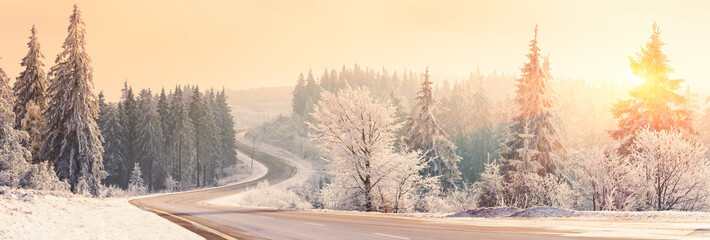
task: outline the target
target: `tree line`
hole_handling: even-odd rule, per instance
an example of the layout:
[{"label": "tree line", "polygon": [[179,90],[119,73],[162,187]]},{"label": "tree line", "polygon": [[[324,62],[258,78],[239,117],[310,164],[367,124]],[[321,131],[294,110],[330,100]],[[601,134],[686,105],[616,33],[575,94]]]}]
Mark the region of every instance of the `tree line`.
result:
[{"label": "tree line", "polygon": [[166,188],[163,183],[167,177],[179,182],[182,187],[212,185],[225,174],[225,169],[237,164],[236,149],[236,133],[230,107],[224,90],[220,91],[210,90],[202,91],[196,86],[178,86],[166,93],[163,88],[160,93],[152,93],[150,89],[143,89],[136,95],[128,84],[124,83],[121,99],[116,103],[106,103],[101,92],[99,96],[99,107],[98,124],[106,140],[104,144],[105,149],[104,153],[105,167],[109,174],[104,183],[110,185],[116,185],[125,188],[129,186],[134,165],[138,164],[145,179],[146,187],[152,191]]},{"label": "tree line", "polygon": [[43,59],[36,28],[32,26],[28,53],[20,62],[24,68],[11,89],[7,75],[0,68],[0,139],[2,146],[0,153],[0,185],[55,190],[67,189],[75,193],[86,193],[98,196],[105,185],[116,185],[126,189],[133,183],[144,183],[140,176],[144,172],[148,189],[153,191],[168,188],[174,189],[178,183],[182,187],[211,185],[224,175],[224,169],[237,164],[234,123],[224,90],[220,91],[210,90],[201,92],[197,86],[178,87],[168,93],[163,90],[158,94],[144,88],[136,96],[130,86],[125,83],[119,103],[106,103],[102,93],[96,96],[93,91],[93,71],[90,58],[85,49],[85,26],[78,7],[74,5],[67,36],[53,66],[45,74]]},{"label": "tree line", "polygon": [[[596,143],[605,147],[592,147],[588,144],[573,144],[575,133],[567,133],[568,125],[586,125],[601,129],[605,127],[597,125],[598,109],[591,105],[585,119],[561,120],[571,107],[559,100],[552,90],[553,79],[548,55],[543,55],[538,45],[536,27],[534,38],[530,41],[527,59],[514,83],[515,98],[494,103],[502,109],[492,109],[480,76],[472,77],[480,82],[457,82],[452,89],[434,86],[427,71],[417,80],[421,83],[412,107],[404,106],[408,99],[391,86],[404,87],[407,83],[381,72],[345,69],[340,73],[326,71],[319,84],[309,72],[306,78],[300,77],[293,94],[294,115],[309,126],[312,140],[320,146],[322,158],[329,163],[331,180],[320,190],[322,205],[326,207],[372,211],[392,211],[421,208],[421,200],[439,188],[439,195],[448,195],[463,191],[474,191],[477,207],[512,206],[523,208],[534,206],[553,206],[594,210],[701,210],[710,208],[708,194],[710,166],[705,155],[707,151],[694,127],[698,110],[690,94],[682,92],[683,79],[669,79],[670,62],[661,50],[660,29],[654,24],[651,39],[637,56],[631,59],[632,72],[645,82],[632,86],[626,99],[618,100],[607,114],[617,121],[615,129],[608,132],[609,139]],[[448,97],[434,97],[438,93],[448,92]],[[373,93],[368,90],[368,84],[376,87]],[[470,189],[467,181],[475,183]],[[442,105],[449,109],[439,110]]]}]

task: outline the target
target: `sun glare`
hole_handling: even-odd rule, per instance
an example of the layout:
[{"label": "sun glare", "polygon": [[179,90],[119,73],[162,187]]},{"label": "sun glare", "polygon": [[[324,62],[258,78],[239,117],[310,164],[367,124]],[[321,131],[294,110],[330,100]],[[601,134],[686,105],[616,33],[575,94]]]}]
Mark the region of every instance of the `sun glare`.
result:
[{"label": "sun glare", "polygon": [[642,84],[644,81],[643,79],[639,77],[634,75],[631,75],[626,78],[628,83],[629,83],[634,86]]}]

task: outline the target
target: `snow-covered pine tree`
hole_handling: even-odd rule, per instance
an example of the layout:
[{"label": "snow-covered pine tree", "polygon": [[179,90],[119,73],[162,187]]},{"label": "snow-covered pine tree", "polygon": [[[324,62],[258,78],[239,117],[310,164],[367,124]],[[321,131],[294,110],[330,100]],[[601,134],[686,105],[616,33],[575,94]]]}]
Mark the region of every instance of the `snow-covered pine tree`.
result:
[{"label": "snow-covered pine tree", "polygon": [[307,95],[306,103],[304,111],[305,115],[307,115],[311,113],[314,109],[316,104],[317,104],[320,97],[320,87],[316,82],[311,70],[309,70],[306,80],[306,97]]},{"label": "snow-covered pine tree", "polygon": [[653,131],[668,130],[680,130],[687,134],[693,135],[697,134],[693,126],[693,114],[682,106],[690,100],[681,92],[681,86],[685,79],[670,79],[669,75],[674,70],[669,66],[670,61],[661,49],[665,43],[660,40],[661,31],[655,22],[652,27],[653,32],[648,43],[637,55],[638,59],[631,58],[631,66],[633,74],[644,80],[644,82],[633,87],[629,92],[630,99],[620,101],[611,108],[615,119],[619,119],[617,130],[609,131],[613,139],[623,141],[618,150],[623,155],[628,154],[637,134],[641,129],[648,128]]},{"label": "snow-covered pine tree", "polygon": [[203,154],[204,146],[203,148],[204,142],[203,133],[205,129],[206,122],[204,118],[205,116],[204,106],[199,88],[197,86],[193,88],[192,99],[190,103],[189,110],[189,116],[192,124],[192,128],[196,131],[193,131],[193,144],[195,164],[196,183],[199,188],[201,179],[200,175],[203,170],[201,167],[201,161],[204,161]]},{"label": "snow-covered pine tree", "polygon": [[410,149],[417,150],[421,150],[424,154],[425,159],[429,162],[429,166],[424,170],[424,174],[429,176],[440,177],[441,185],[445,191],[456,189],[456,185],[461,179],[457,165],[461,158],[455,152],[456,147],[448,140],[448,136],[442,128],[442,124],[436,119],[433,112],[436,107],[436,103],[432,93],[432,83],[429,79],[428,67],[418,93],[416,106],[413,112],[414,116],[410,117],[407,124],[407,137],[404,141]]},{"label": "snow-covered pine tree", "polygon": [[[104,122],[101,131],[105,139],[103,146],[104,148],[103,157],[105,168],[108,174],[107,178],[103,181],[107,185],[122,185],[122,177],[124,172],[128,171],[128,166],[123,155],[124,151],[123,152],[124,145],[123,144],[124,132],[120,116],[120,112],[118,104],[114,103],[110,103],[105,107]],[[124,184],[123,187],[127,187]]]},{"label": "snow-covered pine tree", "polygon": [[96,121],[99,127],[99,129],[103,129],[103,126],[106,118],[105,116],[108,109],[108,105],[106,101],[104,96],[103,91],[100,91],[98,95],[98,99],[99,113]]},{"label": "snow-covered pine tree", "polygon": [[173,94],[172,99],[170,115],[173,135],[173,155],[173,174],[178,182],[182,184],[191,184],[193,174],[192,164],[195,153],[192,142],[194,138],[192,123],[188,113],[183,90],[178,86]]},{"label": "snow-covered pine tree", "polygon": [[163,134],[162,147],[163,145],[162,153],[164,157],[166,170],[167,173],[171,173],[172,168],[173,154],[172,148],[174,140],[173,136],[172,127],[172,122],[168,96],[163,88],[157,99],[157,112],[159,113]]},{"label": "snow-covered pine tree", "polygon": [[537,45],[537,35],[538,31],[536,25],[535,36],[530,42],[530,51],[527,55],[528,60],[521,69],[521,77],[516,80],[517,94],[515,99],[518,109],[518,113],[513,119],[513,124],[509,130],[510,134],[503,144],[502,160],[504,171],[511,171],[510,160],[520,159],[519,150],[524,147],[525,141],[523,137],[526,126],[530,135],[535,136],[527,140],[530,148],[537,152],[532,160],[542,165],[541,175],[556,173],[558,165],[555,161],[555,155],[562,150],[562,145],[556,116],[552,110],[553,98],[549,83],[552,79],[549,66],[549,60],[541,55],[540,50]]},{"label": "snow-covered pine tree", "polygon": [[122,89],[121,104],[121,124],[123,128],[123,155],[125,159],[125,164],[127,164],[126,171],[123,176],[123,186],[127,186],[130,175],[130,167],[134,163],[138,161],[137,150],[137,131],[136,127],[138,118],[138,108],[134,93],[133,92],[132,87],[127,84],[126,80]]},{"label": "snow-covered pine tree", "polygon": [[214,112],[215,102],[215,98],[214,89],[204,92],[203,103],[203,110],[205,126],[204,131],[201,131],[203,139],[202,149],[204,162],[203,179],[203,185],[215,184],[217,179],[219,170],[222,169],[221,161],[218,161],[219,139]]},{"label": "snow-covered pine tree", "polygon": [[12,92],[8,85],[9,81],[4,71],[0,67],[0,186],[4,186],[17,187],[20,183],[21,177],[30,167],[29,161],[31,158],[31,152],[22,145],[26,138],[26,134],[22,131],[14,129],[15,121],[15,115],[12,110]]},{"label": "snow-covered pine tree", "polygon": [[233,117],[231,113],[231,109],[227,101],[225,90],[224,89],[216,95],[214,113],[219,139],[219,149],[221,165],[223,167],[237,165],[236,138],[236,131]]},{"label": "snow-covered pine tree", "polygon": [[[45,132],[46,140],[43,146],[43,157],[55,165],[59,179],[68,181],[74,193],[87,191],[93,195],[98,195],[101,182],[107,174],[104,170],[102,152],[103,154],[103,138],[95,120],[99,111],[96,97],[93,92],[93,75],[89,57],[85,48],[85,34],[84,23],[81,19],[81,13],[75,4],[70,20],[69,33],[62,47],[63,51],[58,55],[49,75],[52,77],[48,90],[51,99],[46,114],[49,119]],[[86,190],[76,186],[86,186]]]},{"label": "snow-covered pine tree", "polygon": [[137,126],[136,126],[138,134],[137,139],[137,154],[139,162],[146,168],[146,177],[148,190],[153,191],[158,182],[165,179],[165,164],[162,145],[163,137],[162,127],[159,114],[154,101],[152,93],[148,89],[144,89],[140,92],[139,99],[139,111],[140,113]]},{"label": "snow-covered pine tree", "polygon": [[144,192],[145,186],[144,180],[142,175],[143,175],[139,164],[137,161],[135,164],[134,162],[134,167],[132,168],[131,173],[129,180],[129,190],[134,193],[139,194],[143,192]]},{"label": "snow-covered pine tree", "polygon": [[39,163],[41,159],[40,156],[42,141],[42,130],[46,121],[42,114],[47,109],[46,91],[47,81],[45,71],[43,70],[44,64],[42,61],[44,56],[41,52],[40,45],[37,39],[35,26],[33,25],[31,31],[30,41],[28,43],[29,50],[26,56],[22,59],[21,66],[25,68],[15,82],[13,88],[15,99],[13,110],[15,114],[15,128],[25,131],[29,134],[28,142],[32,156],[32,163]]},{"label": "snow-covered pine tree", "polygon": [[304,115],[306,107],[306,103],[308,99],[306,84],[303,74],[300,74],[296,85],[293,92],[292,107],[293,113],[300,115]]}]

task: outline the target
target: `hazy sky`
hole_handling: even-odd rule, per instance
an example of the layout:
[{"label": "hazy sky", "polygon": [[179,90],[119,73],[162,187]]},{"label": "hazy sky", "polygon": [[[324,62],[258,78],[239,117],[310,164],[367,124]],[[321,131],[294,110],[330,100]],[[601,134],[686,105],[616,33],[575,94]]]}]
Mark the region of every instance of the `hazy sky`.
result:
[{"label": "hazy sky", "polygon": [[47,68],[52,65],[65,37],[72,5],[77,2],[87,25],[87,49],[93,60],[95,86],[113,100],[117,98],[124,79],[137,88],[149,87],[154,89],[177,84],[198,84],[204,87],[250,88],[293,84],[299,72],[313,68],[318,77],[325,67],[339,69],[345,63],[400,71],[406,69],[421,71],[428,65],[435,74],[448,75],[454,80],[479,67],[484,73],[495,70],[513,73],[522,65],[535,24],[539,24],[539,39],[542,50],[550,55],[554,75],[595,79],[626,79],[630,77],[628,57],[634,55],[644,45],[651,33],[651,24],[656,20],[663,31],[662,40],[668,43],[665,48],[678,77],[686,78],[694,89],[708,88],[706,56],[710,56],[710,14],[706,14],[710,6],[704,1],[471,1],[362,0],[358,1],[247,1],[225,0],[184,1],[174,0],[72,1],[0,0],[0,66],[14,79],[21,70],[19,63],[27,51],[26,45],[32,23],[37,25]]}]

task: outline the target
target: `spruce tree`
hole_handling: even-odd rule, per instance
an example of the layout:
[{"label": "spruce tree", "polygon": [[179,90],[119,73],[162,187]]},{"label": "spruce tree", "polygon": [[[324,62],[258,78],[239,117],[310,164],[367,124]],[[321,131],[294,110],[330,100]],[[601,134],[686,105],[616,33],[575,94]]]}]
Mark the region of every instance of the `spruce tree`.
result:
[{"label": "spruce tree", "polygon": [[429,79],[428,67],[416,99],[417,103],[413,112],[414,115],[408,119],[406,144],[413,150],[420,150],[424,153],[424,157],[429,161],[429,166],[423,171],[426,175],[440,177],[441,185],[446,191],[455,189],[457,184],[461,178],[461,174],[457,167],[460,158],[455,152],[456,147],[448,140],[448,136],[442,128],[442,124],[436,119],[433,112],[436,107],[436,102],[433,96],[432,89],[432,83]]},{"label": "spruce tree", "polygon": [[219,146],[220,158],[222,169],[223,167],[236,165],[237,161],[236,133],[234,121],[231,113],[231,109],[227,101],[225,90],[224,89],[216,96],[214,112],[219,138]]},{"label": "spruce tree", "polygon": [[305,80],[302,73],[300,75],[297,84],[294,89],[293,94],[292,107],[294,115],[295,114],[303,116],[305,112],[306,107],[306,103],[308,99],[307,90]]},{"label": "spruce tree", "polygon": [[129,180],[129,190],[130,190],[135,193],[142,193],[145,189],[145,185],[142,172],[140,166],[138,162],[136,162],[135,164],[134,162],[134,167],[132,168]]},{"label": "spruce tree", "polygon": [[178,182],[182,184],[186,184],[191,182],[192,160],[195,155],[192,143],[194,137],[192,124],[185,101],[183,90],[178,85],[172,97],[171,108],[171,115],[170,117],[172,121],[173,143],[171,156],[173,156],[173,174]]},{"label": "spruce tree", "polygon": [[162,124],[160,120],[160,116],[154,103],[153,96],[149,90],[144,89],[140,92],[139,101],[139,110],[140,114],[137,125],[138,135],[137,141],[139,161],[146,169],[147,186],[149,190],[154,190],[154,185],[158,180],[162,180],[166,177],[159,173],[164,172],[163,149],[162,143],[163,139]]},{"label": "spruce tree", "polygon": [[124,157],[123,145],[124,131],[121,122],[119,105],[115,103],[111,103],[106,106],[104,111],[103,124],[101,131],[105,139],[103,146],[104,148],[103,157],[105,168],[108,174],[108,175],[104,182],[108,185],[114,184],[117,185],[121,185],[123,173],[129,170]]},{"label": "spruce tree", "polygon": [[8,85],[9,80],[1,67],[0,70],[0,186],[17,187],[20,183],[21,178],[30,167],[29,162],[31,155],[30,151],[25,148],[22,143],[26,140],[26,136],[22,131],[14,129],[15,117],[12,108],[12,92]]},{"label": "spruce tree", "polygon": [[[136,128],[138,116],[138,111],[136,99],[131,86],[124,82],[124,88],[122,89],[121,104],[121,124],[123,127],[123,155],[125,158],[126,164],[129,166],[138,161],[136,153],[137,151],[137,132]],[[127,187],[130,174],[130,168],[126,168],[123,178],[123,185]]]},{"label": "spruce tree", "polygon": [[103,138],[95,120],[99,111],[96,97],[93,92],[93,75],[89,57],[85,48],[85,34],[84,23],[81,19],[81,13],[75,4],[73,12],[70,18],[69,34],[62,46],[63,51],[57,56],[56,65],[51,68],[50,76],[52,76],[48,90],[51,99],[46,115],[49,119],[45,133],[45,141],[42,152],[45,159],[56,166],[57,177],[61,180],[66,180],[70,184],[72,192],[81,193],[87,191],[93,195],[98,195],[102,179],[106,177],[103,164]]},{"label": "spruce tree", "polygon": [[[517,95],[515,99],[518,109],[518,113],[513,119],[513,123],[509,130],[509,138],[505,139],[502,157],[503,157],[504,171],[516,170],[509,162],[520,159],[519,150],[523,148],[527,140],[529,148],[537,153],[531,158],[542,166],[539,174],[544,175],[557,172],[556,154],[563,149],[560,139],[558,126],[556,124],[556,116],[552,110],[553,100],[549,83],[552,79],[548,58],[542,56],[537,45],[537,35],[538,31],[536,25],[535,36],[530,42],[529,47],[530,51],[527,55],[528,60],[521,69],[521,77],[516,80]],[[521,136],[533,135],[533,137],[526,139]],[[527,126],[529,134],[524,134]]]},{"label": "spruce tree", "polygon": [[192,99],[190,103],[189,112],[189,116],[192,123],[192,128],[196,130],[193,133],[194,154],[197,185],[199,188],[200,184],[200,175],[202,170],[201,167],[201,160],[204,161],[203,154],[204,156],[204,140],[203,133],[206,127],[206,122],[204,118],[204,107],[203,102],[201,98],[201,94],[198,87],[193,88]]},{"label": "spruce tree", "polygon": [[674,71],[669,65],[670,61],[660,48],[666,44],[660,40],[661,31],[655,22],[652,27],[653,32],[648,43],[637,55],[638,59],[630,58],[632,73],[645,81],[641,84],[634,86],[629,92],[630,99],[620,101],[613,106],[612,111],[614,118],[619,119],[617,130],[609,131],[613,139],[623,141],[618,151],[623,155],[628,154],[638,132],[647,127],[652,131],[656,131],[677,129],[687,134],[693,135],[697,134],[693,126],[694,117],[692,111],[684,107],[690,99],[681,92],[681,86],[685,79],[671,79],[668,75]]},{"label": "spruce tree", "polygon": [[203,140],[202,141],[203,166],[203,185],[212,184],[216,183],[217,175],[217,170],[222,168],[221,167],[217,158],[218,149],[218,136],[216,122],[214,112],[215,101],[214,90],[204,92],[202,106],[204,126],[203,131],[199,131]]},{"label": "spruce tree", "polygon": [[41,159],[40,157],[42,141],[42,130],[46,121],[42,114],[47,109],[46,91],[47,81],[43,62],[44,56],[41,52],[40,45],[37,39],[35,25],[32,26],[30,40],[28,44],[29,50],[26,56],[22,59],[21,66],[26,68],[20,74],[13,86],[15,101],[13,110],[15,114],[15,128],[29,133],[28,141],[28,145],[32,154],[32,163],[39,163]]}]

